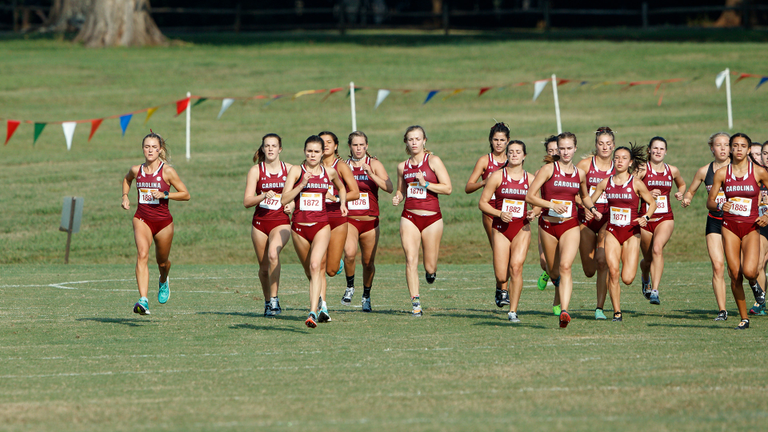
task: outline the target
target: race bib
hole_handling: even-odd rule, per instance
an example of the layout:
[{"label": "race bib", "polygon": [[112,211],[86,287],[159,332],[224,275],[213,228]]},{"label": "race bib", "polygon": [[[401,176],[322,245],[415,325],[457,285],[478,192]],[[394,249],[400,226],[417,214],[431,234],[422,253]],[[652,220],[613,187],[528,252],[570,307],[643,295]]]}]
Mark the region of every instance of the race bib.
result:
[{"label": "race bib", "polygon": [[[604,191],[598,198],[595,202],[595,204],[605,204],[609,201],[606,200],[608,199]],[[596,189],[596,186],[590,186],[589,194],[592,195]]]},{"label": "race bib", "polygon": [[759,206],[759,216],[761,216],[768,212],[768,205],[763,205]]},{"label": "race bib", "polygon": [[323,211],[322,200],[322,193],[316,193],[302,192],[300,196],[299,209],[302,211]]},{"label": "race bib", "polygon": [[271,198],[265,198],[259,205],[259,207],[264,208],[271,210],[278,210],[282,208],[281,199],[281,194],[275,194],[275,196]]},{"label": "race bib", "polygon": [[347,203],[348,210],[369,210],[370,206],[368,193],[361,192],[358,199]]},{"label": "race bib", "polygon": [[656,210],[654,214],[665,214],[669,212],[668,201],[666,196],[658,196],[655,201],[656,203]]},{"label": "race bib", "polygon": [[572,201],[566,201],[562,200],[552,199],[551,202],[556,205],[562,204],[567,206],[567,210],[562,214],[557,213],[554,209],[549,209],[548,216],[560,218],[567,218],[571,217],[573,204]]},{"label": "race bib", "polygon": [[157,191],[157,189],[147,189],[139,188],[139,204],[159,204],[159,199],[154,197],[152,193],[153,191]]},{"label": "race bib", "polygon": [[512,217],[518,219],[524,216],[525,207],[525,202],[516,200],[508,199],[504,199],[502,205],[501,212],[508,212],[512,214]]},{"label": "race bib", "polygon": [[418,182],[413,182],[408,184],[407,193],[407,198],[426,199],[427,195],[427,190],[425,186],[420,186]]},{"label": "race bib", "polygon": [[627,226],[630,224],[631,210],[627,208],[610,207],[610,224],[617,226]]},{"label": "race bib", "polygon": [[731,204],[731,208],[729,212],[731,214],[739,216],[749,216],[751,211],[752,201],[751,199],[745,198],[733,197],[728,200]]},{"label": "race bib", "polygon": [[720,191],[717,195],[715,202],[718,204],[724,204],[728,201],[727,200],[723,191]]}]

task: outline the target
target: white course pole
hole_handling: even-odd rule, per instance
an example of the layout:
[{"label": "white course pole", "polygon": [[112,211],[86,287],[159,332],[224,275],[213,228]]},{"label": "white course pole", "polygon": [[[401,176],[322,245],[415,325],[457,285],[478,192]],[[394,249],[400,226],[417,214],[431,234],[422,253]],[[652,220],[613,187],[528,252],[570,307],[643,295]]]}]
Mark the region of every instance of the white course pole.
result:
[{"label": "white course pole", "polygon": [[355,92],[354,83],[350,81],[350,98],[351,108],[352,128],[352,132],[357,131],[356,118],[355,96]]},{"label": "white course pole", "polygon": [[725,71],[726,75],[726,88],[727,106],[728,124],[729,130],[733,128],[732,105],[731,97],[730,80],[730,72],[728,67]]},{"label": "white course pole", "polygon": [[560,111],[558,94],[557,89],[557,84],[556,75],[552,73],[552,83],[554,99],[556,117],[557,127],[558,134],[562,133],[562,129]]},{"label": "white course pole", "polygon": [[[191,99],[190,99],[187,106],[186,111],[186,160],[189,161],[191,157],[191,150],[190,145],[191,137],[190,139],[191,131],[190,125],[191,119]],[[187,91],[187,98],[191,98],[191,93]]]}]

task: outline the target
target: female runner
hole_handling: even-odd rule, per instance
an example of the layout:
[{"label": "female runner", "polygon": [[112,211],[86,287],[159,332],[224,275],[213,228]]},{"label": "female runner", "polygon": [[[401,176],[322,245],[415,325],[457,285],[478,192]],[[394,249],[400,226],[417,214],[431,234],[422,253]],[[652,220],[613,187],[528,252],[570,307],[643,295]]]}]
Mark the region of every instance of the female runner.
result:
[{"label": "female runner", "polygon": [[437,194],[449,195],[452,191],[451,180],[441,159],[426,149],[427,135],[421,126],[414,125],[407,128],[404,137],[405,149],[410,158],[398,165],[398,185],[392,201],[394,207],[405,201],[400,221],[401,241],[406,260],[406,279],[412,304],[412,316],[417,317],[423,316],[419,294],[418,263],[419,246],[423,248],[423,260],[426,273],[426,280],[430,285],[435,281],[438,255],[443,229],[443,222]]},{"label": "female runner", "polygon": [[274,316],[281,313],[278,294],[281,267],[279,255],[290,238],[290,222],[289,215],[293,208],[293,202],[284,207],[281,202],[281,195],[287,175],[292,165],[281,162],[282,141],[279,135],[272,133],[265,135],[259,148],[253,158],[254,164],[248,172],[243,203],[245,208],[255,207],[252,223],[251,237],[259,263],[259,277],[264,297],[264,317]]},{"label": "female runner", "polygon": [[[331,232],[331,236],[327,253],[323,259],[323,266],[328,276],[333,277],[341,273],[343,269],[343,252],[348,230],[347,216],[340,213],[340,196],[339,189],[334,185],[329,185],[325,200]],[[338,138],[333,132],[323,131],[318,134],[324,143],[323,165],[327,170],[337,171],[342,182],[345,186],[346,195],[348,200],[356,200],[359,196],[358,186],[350,167],[343,162],[338,153]],[[331,321],[328,311],[326,301],[327,279],[323,277],[321,281],[320,308],[318,319],[322,322]]]},{"label": "female runner", "polygon": [[345,162],[350,166],[359,189],[360,195],[358,199],[347,203],[348,211],[348,228],[345,249],[345,269],[346,273],[347,285],[342,301],[342,305],[350,305],[355,290],[354,285],[355,260],[359,242],[363,267],[363,292],[361,304],[363,312],[372,312],[370,294],[375,271],[374,262],[380,233],[378,195],[380,189],[392,194],[394,187],[382,163],[368,154],[368,138],[361,130],[350,133],[348,140],[350,158]]},{"label": "female runner", "polygon": [[[640,227],[645,226],[656,209],[656,202],[644,183],[631,174],[645,161],[646,150],[639,146],[626,147],[622,146],[614,150],[614,165],[615,173],[599,183],[592,194],[592,199],[597,200],[604,192],[609,208],[609,220],[606,226],[605,252],[608,269],[608,287],[614,312],[613,322],[622,322],[623,316],[620,305],[620,278],[627,286],[632,283],[636,275],[639,256],[640,234]],[[646,203],[646,213],[640,217],[638,210],[640,198]]]},{"label": "female runner", "polygon": [[[174,169],[167,164],[168,152],[165,141],[161,136],[151,132],[142,139],[142,146],[145,162],[140,165],[132,166],[124,178],[122,184],[122,207],[127,210],[131,207],[128,195],[133,181],[135,178],[138,195],[138,205],[133,220],[134,237],[137,249],[137,261],[135,270],[140,299],[134,306],[133,311],[141,315],[150,315],[147,299],[149,282],[148,257],[151,244],[155,241],[156,259],[160,275],[159,279],[158,302],[163,305],[168,301],[170,294],[168,275],[171,265],[169,257],[174,231],[173,219],[168,208],[168,200],[189,201],[190,194]],[[177,192],[169,192],[172,185]]]},{"label": "female runner", "polygon": [[[479,158],[469,178],[465,187],[465,192],[469,194],[484,187],[489,176],[494,172],[500,169],[507,161],[506,149],[510,139],[509,135],[510,131],[506,124],[498,122],[491,128],[489,133],[490,153]],[[497,306],[500,307],[510,304],[509,295],[507,288],[507,280],[502,283],[496,285],[495,300]],[[486,213],[482,213],[482,219],[483,225],[493,251],[493,236],[492,223],[493,217]],[[490,207],[495,208],[495,196],[491,196]]]},{"label": "female runner", "polygon": [[[766,277],[765,270],[768,263],[768,226],[760,227],[760,252],[761,260],[759,264],[758,282],[765,292],[766,286]],[[761,185],[761,200],[759,210],[761,216],[768,211],[768,190],[765,186]],[[761,145],[761,158],[756,160],[760,160],[764,169],[768,166],[768,140]],[[765,304],[761,305],[755,303],[748,312],[751,315],[766,315]]]},{"label": "female runner", "polygon": [[[594,315],[596,320],[606,320],[603,310],[607,292],[608,269],[606,259],[605,244],[606,232],[604,228],[608,220],[609,212],[605,195],[601,195],[594,203],[598,211],[603,214],[603,218],[594,218],[590,221],[586,221],[586,210],[584,206],[579,206],[580,238],[580,254],[583,270],[586,277],[590,278],[597,273],[596,286],[597,301]],[[576,165],[587,174],[587,183],[591,195],[599,183],[614,173],[613,152],[615,145],[614,133],[610,127],[601,127],[596,130],[594,155],[582,160]]]},{"label": "female runner", "polygon": [[648,223],[641,228],[641,249],[643,257],[640,263],[641,270],[642,292],[646,299],[650,300],[650,304],[659,305],[660,301],[658,290],[664,266],[663,249],[671,237],[674,227],[674,217],[670,203],[671,190],[673,182],[678,191],[674,195],[678,202],[682,200],[686,187],[685,183],[678,169],[663,162],[667,152],[667,142],[663,137],[652,137],[648,145],[648,161],[642,173],[638,175],[651,193],[656,203],[656,209]]},{"label": "female runner", "polygon": [[[765,302],[765,294],[757,281],[760,245],[758,228],[768,224],[768,215],[758,216],[758,209],[760,193],[759,184],[768,185],[768,171],[753,163],[749,158],[750,138],[742,133],[736,133],[730,137],[731,162],[727,167],[719,169],[714,176],[712,189],[708,195],[707,206],[711,211],[723,211],[722,235],[732,291],[742,320],[735,329],[749,329],[749,323],[743,287],[743,278],[747,279],[757,303],[762,306]],[[723,204],[717,202],[718,191],[721,187],[724,191],[727,201]]]},{"label": "female runner", "polygon": [[559,319],[561,328],[566,328],[571,319],[568,310],[573,285],[571,270],[573,261],[578,250],[579,239],[578,220],[574,203],[576,196],[581,194],[584,204],[591,210],[587,214],[595,215],[599,214],[593,205],[586,186],[586,173],[572,163],[577,146],[576,136],[570,132],[564,132],[558,135],[558,147],[559,155],[545,157],[546,163],[538,172],[532,183],[526,196],[526,202],[543,209],[548,209],[547,213],[542,212],[539,218],[539,230],[544,231],[541,235],[542,245],[546,257],[548,272],[560,294],[561,308]]},{"label": "female runner", "polygon": [[[721,230],[722,226],[722,211],[715,211],[708,212],[705,231],[707,250],[713,268],[712,284],[718,311],[715,321],[723,321],[727,320],[725,283],[724,279],[725,263]],[[714,175],[717,170],[729,164],[730,150],[729,141],[730,135],[724,132],[716,132],[709,137],[708,144],[713,155],[714,161],[700,168],[695,175],[681,202],[684,208],[689,206],[700,184],[704,182],[708,193],[711,191]],[[717,199],[720,204],[725,204],[725,196],[723,191],[719,189]]]},{"label": "female runner", "polygon": [[525,144],[521,141],[514,140],[509,142],[506,152],[508,161],[502,169],[490,175],[486,181],[478,206],[484,214],[493,216],[493,262],[497,285],[507,282],[511,278],[511,295],[509,298],[510,308],[507,319],[514,324],[520,322],[517,312],[523,284],[522,271],[531,238],[529,222],[540,213],[540,209],[526,211],[525,197],[532,177],[524,170],[523,165],[527,153]]},{"label": "female runner", "polygon": [[[537,286],[539,290],[544,290],[549,282],[550,278],[547,272],[547,262],[542,248],[541,237],[541,230],[537,230],[537,235],[540,266],[543,271],[537,282]],[[553,156],[558,154],[557,139],[557,135],[551,135],[543,142],[547,156]],[[559,292],[556,288],[553,301],[553,312],[555,316],[559,316],[561,311],[560,308]],[[536,170],[534,177],[539,173]]]},{"label": "female runner", "polygon": [[317,327],[321,284],[324,279],[323,270],[323,258],[326,254],[331,234],[325,200],[330,184],[334,184],[339,191],[340,212],[343,216],[347,215],[345,188],[336,170],[326,170],[322,163],[324,144],[322,138],[312,134],[304,143],[305,161],[299,166],[293,166],[288,173],[280,202],[285,206],[294,200],[295,207],[291,233],[295,249],[309,280],[310,312],[305,324],[311,328]]}]

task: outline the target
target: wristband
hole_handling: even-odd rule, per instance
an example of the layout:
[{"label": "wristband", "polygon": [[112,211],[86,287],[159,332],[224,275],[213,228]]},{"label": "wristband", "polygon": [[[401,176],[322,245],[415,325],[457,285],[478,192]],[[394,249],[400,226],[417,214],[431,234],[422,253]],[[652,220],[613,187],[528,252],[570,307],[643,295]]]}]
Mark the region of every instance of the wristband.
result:
[{"label": "wristband", "polygon": [[716,209],[717,207],[717,211],[722,211],[723,207],[723,203],[718,203]]},{"label": "wristband", "polygon": [[127,193],[123,193],[122,196],[126,196],[129,194]]},{"label": "wristband", "polygon": [[169,195],[169,191],[164,191],[164,195],[165,199],[168,199]]},{"label": "wristband", "polygon": [[425,189],[429,187],[428,186],[431,184],[427,181],[425,181]]},{"label": "wristband", "polygon": [[593,205],[590,209],[590,211],[597,211],[596,206]]},{"label": "wristband", "polygon": [[643,216],[646,221],[646,222],[650,222],[650,217],[647,215],[645,215]]}]

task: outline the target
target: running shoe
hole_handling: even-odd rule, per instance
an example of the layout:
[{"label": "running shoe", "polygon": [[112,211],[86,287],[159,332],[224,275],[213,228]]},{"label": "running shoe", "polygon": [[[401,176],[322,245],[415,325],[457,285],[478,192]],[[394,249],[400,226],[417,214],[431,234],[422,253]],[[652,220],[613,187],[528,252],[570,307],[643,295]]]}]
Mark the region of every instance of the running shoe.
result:
[{"label": "running shoe", "polygon": [[142,315],[149,315],[150,313],[149,309],[148,308],[148,299],[145,297],[141,297],[138,302],[134,304],[133,312]]},{"label": "running shoe", "polygon": [[344,269],[344,262],[343,257],[340,261],[340,265],[338,271],[337,270],[336,275],[340,275]]},{"label": "running shoe", "polygon": [[342,305],[347,306],[351,306],[351,302],[354,294],[355,288],[353,287],[347,287],[343,296],[341,300]]},{"label": "running shoe", "polygon": [[425,277],[428,284],[433,284],[436,279],[436,272],[431,274],[426,272],[425,273]]},{"label": "running shoe", "polygon": [[756,303],[749,309],[748,313],[751,315],[766,315],[765,308],[766,310],[766,308],[765,304],[761,305],[760,305]]},{"label": "running shoe", "polygon": [[644,280],[641,276],[641,282],[642,280],[641,287],[642,293],[646,300],[651,300],[651,292],[652,290],[650,284],[651,284],[650,280],[648,281]]},{"label": "running shoe", "polygon": [[658,290],[652,290],[650,294],[649,301],[650,299],[650,304],[655,305],[659,305],[660,303],[659,295]]},{"label": "running shoe", "polygon": [[412,305],[412,316],[415,317],[420,317],[424,314],[422,314],[422,309],[420,303],[416,303]]},{"label": "running shoe", "polygon": [[765,293],[760,286],[758,282],[755,282],[754,286],[750,284],[756,303],[760,305],[764,305],[765,303]]},{"label": "running shoe", "polygon": [[604,313],[603,309],[597,308],[595,310],[595,320],[606,320],[607,318]]},{"label": "running shoe", "polygon": [[496,289],[496,297],[495,299],[497,307],[501,307],[510,305],[509,297],[509,293],[507,290],[497,289]]},{"label": "running shoe", "polygon": [[328,313],[327,306],[323,306],[322,308],[321,306],[318,316],[318,322],[323,323],[327,322],[331,322],[332,320]]},{"label": "running shoe", "polygon": [[361,302],[362,306],[362,311],[365,312],[371,312],[372,310],[370,297],[363,297]]},{"label": "running shoe", "polygon": [[559,316],[559,326],[562,328],[566,328],[570,322],[571,318],[567,311],[562,311]]},{"label": "running shoe", "polygon": [[264,317],[274,317],[275,315],[270,303],[266,303],[264,309]]},{"label": "running shoe", "polygon": [[559,288],[560,280],[561,280],[560,277],[556,277],[558,278],[552,278],[551,281],[555,288]]},{"label": "running shoe", "polygon": [[166,282],[159,282],[158,299],[159,304],[165,304],[169,300],[170,296],[169,281],[169,277],[166,277]]},{"label": "running shoe", "polygon": [[720,310],[718,314],[714,321],[725,321],[728,319],[728,315],[726,310]]},{"label": "running shoe", "polygon": [[537,286],[539,290],[543,290],[545,289],[550,278],[547,272],[545,270],[540,276],[537,282]]},{"label": "running shoe", "polygon": [[521,322],[516,313],[517,312],[508,312],[508,320],[512,323],[517,323]]},{"label": "running shoe", "polygon": [[557,305],[553,306],[553,314],[556,316],[560,316],[561,312],[561,307],[560,305]]},{"label": "running shoe", "polygon": [[742,319],[738,325],[735,329],[740,330],[748,329],[749,327],[750,321],[747,319]]},{"label": "running shoe", "polygon": [[277,297],[273,297],[275,298],[270,299],[270,306],[274,315],[277,315],[281,314],[282,310]]},{"label": "running shoe", "polygon": [[615,322],[622,322],[623,320],[622,312],[620,311],[614,313],[612,321]]},{"label": "running shoe", "polygon": [[305,320],[305,325],[310,328],[316,328],[317,326],[317,318],[315,314],[316,313],[311,312],[310,313],[306,321]]}]

